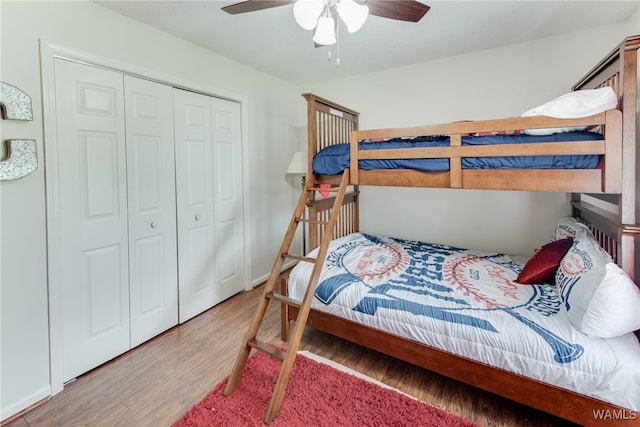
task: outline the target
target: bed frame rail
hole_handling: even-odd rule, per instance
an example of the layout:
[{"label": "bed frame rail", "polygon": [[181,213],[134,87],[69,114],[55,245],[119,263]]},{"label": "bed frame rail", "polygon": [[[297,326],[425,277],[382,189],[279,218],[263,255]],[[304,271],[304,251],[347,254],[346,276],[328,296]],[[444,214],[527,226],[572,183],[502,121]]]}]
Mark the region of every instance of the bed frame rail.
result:
[{"label": "bed frame rail", "polygon": [[[345,195],[336,227],[332,230],[327,230],[333,233],[333,239],[335,239],[359,231],[359,202],[358,204],[359,191],[355,189]],[[334,197],[311,200],[307,204],[309,212],[309,218],[321,222],[326,222],[331,214],[334,201]],[[308,232],[309,234],[309,250],[313,249],[319,246],[323,236],[327,231],[323,224],[310,224]]]},{"label": "bed frame rail", "polygon": [[[350,158],[351,180],[353,184],[433,187],[479,189],[568,192],[568,191],[620,193],[622,177],[619,169],[611,166],[620,164],[621,155],[622,115],[620,111],[612,110],[594,116],[576,119],[560,119],[541,117],[512,118],[432,125],[406,128],[362,130],[352,132]],[[605,139],[600,141],[583,141],[469,146],[462,144],[462,137],[467,134],[487,132],[563,127],[588,126],[602,129]],[[606,163],[604,168],[592,169],[462,169],[462,157],[486,157],[552,155],[585,154],[605,155]],[[450,169],[444,172],[428,172],[397,170],[359,170],[359,160],[409,159],[410,158],[449,158]],[[450,146],[441,147],[364,150],[359,149],[361,143],[371,140],[400,137],[437,136],[449,136]]]},{"label": "bed frame rail", "polygon": [[596,205],[584,200],[579,194],[578,197],[572,203],[572,215],[585,224],[589,228],[601,247],[607,251],[615,262],[628,274],[631,279],[635,281],[636,274],[635,259],[636,238],[640,235],[640,225],[636,224],[625,224],[620,222],[619,216],[601,206]]}]

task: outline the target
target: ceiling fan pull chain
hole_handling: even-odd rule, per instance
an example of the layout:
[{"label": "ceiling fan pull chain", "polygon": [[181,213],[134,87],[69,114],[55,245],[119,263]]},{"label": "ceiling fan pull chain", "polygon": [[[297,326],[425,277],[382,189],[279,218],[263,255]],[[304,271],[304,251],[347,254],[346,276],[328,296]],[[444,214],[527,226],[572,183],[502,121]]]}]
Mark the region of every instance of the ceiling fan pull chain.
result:
[{"label": "ceiling fan pull chain", "polygon": [[336,18],[336,57],[337,55],[336,62],[336,66],[339,67],[341,66],[340,51],[340,28],[339,30],[340,25],[338,23]]}]

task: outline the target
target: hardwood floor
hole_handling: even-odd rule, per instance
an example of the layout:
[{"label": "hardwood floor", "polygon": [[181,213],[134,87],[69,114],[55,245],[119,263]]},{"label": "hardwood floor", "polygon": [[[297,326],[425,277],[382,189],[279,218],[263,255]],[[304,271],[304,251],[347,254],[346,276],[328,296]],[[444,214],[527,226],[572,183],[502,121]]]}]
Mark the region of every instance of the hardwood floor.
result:
[{"label": "hardwood floor", "polygon": [[[176,327],[125,354],[82,376],[48,401],[9,423],[10,427],[73,426],[169,426],[219,382],[229,374],[261,294],[261,288],[237,295],[182,325]],[[507,400],[312,329],[308,327],[303,337],[301,348],[342,364],[425,401],[484,426],[568,426],[572,425],[549,415]],[[259,338],[276,344],[282,343],[279,339],[279,306],[271,303]]]}]

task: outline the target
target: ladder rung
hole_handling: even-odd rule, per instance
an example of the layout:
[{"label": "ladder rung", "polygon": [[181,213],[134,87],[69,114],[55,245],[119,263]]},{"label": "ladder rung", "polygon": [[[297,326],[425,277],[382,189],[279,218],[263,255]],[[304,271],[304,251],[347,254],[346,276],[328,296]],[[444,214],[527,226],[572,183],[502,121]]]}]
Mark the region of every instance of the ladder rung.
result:
[{"label": "ladder rung", "polygon": [[327,192],[337,192],[339,191],[339,187],[323,188],[315,187],[311,187],[307,189],[309,190],[308,191]]},{"label": "ladder rung", "polygon": [[313,224],[328,225],[328,221],[324,221],[314,220],[296,217],[295,219],[296,221],[306,223]]},{"label": "ladder rung", "polygon": [[282,361],[286,358],[286,353],[264,342],[255,339],[247,342],[249,346],[257,350],[267,354],[278,360]]},{"label": "ladder rung", "polygon": [[272,293],[274,292],[270,292],[266,294],[266,297],[277,302],[285,303],[285,304],[299,308],[301,304],[300,303],[300,302],[292,299],[280,294]]},{"label": "ladder rung", "polygon": [[294,255],[287,253],[282,253],[281,256],[286,257],[293,259],[294,259],[307,262],[314,263],[316,262],[316,259],[307,257]]}]

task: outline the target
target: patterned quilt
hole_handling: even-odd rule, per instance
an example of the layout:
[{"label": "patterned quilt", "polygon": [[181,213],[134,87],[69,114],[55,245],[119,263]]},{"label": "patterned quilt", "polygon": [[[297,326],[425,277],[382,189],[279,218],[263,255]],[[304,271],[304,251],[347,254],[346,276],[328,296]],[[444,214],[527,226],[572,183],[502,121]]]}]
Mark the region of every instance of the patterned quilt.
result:
[{"label": "patterned quilt", "polygon": [[[527,259],[496,253],[489,253],[443,245],[355,233],[332,242],[315,294],[313,308],[498,367],[635,410],[640,409],[640,345],[633,335],[604,340],[589,338],[572,327],[561,305],[555,286],[547,284],[522,285],[514,282]],[[313,265],[302,262],[295,267],[290,276],[289,291],[291,298],[301,300]]]}]

